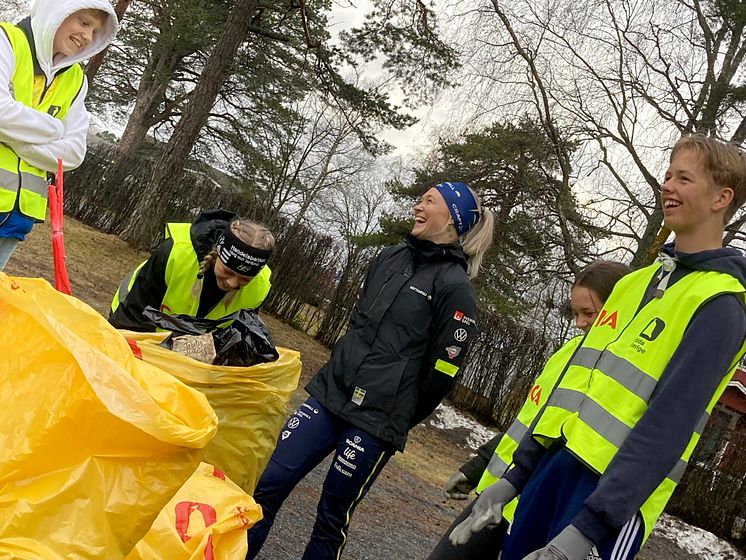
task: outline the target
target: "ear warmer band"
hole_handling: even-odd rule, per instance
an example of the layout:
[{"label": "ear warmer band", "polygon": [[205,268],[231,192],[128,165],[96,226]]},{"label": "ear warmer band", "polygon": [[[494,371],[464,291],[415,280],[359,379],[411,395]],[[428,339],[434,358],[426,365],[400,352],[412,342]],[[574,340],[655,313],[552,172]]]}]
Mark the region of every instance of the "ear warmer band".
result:
[{"label": "ear warmer band", "polygon": [[223,264],[230,269],[238,274],[245,276],[254,277],[267,262],[272,254],[272,250],[267,250],[255,248],[241,240],[231,231],[230,224],[228,224],[219,239],[216,248],[218,256]]},{"label": "ear warmer band", "polygon": [[452,216],[456,230],[459,236],[464,234],[472,228],[478,222],[480,215],[477,201],[467,185],[460,182],[445,182],[435,185],[435,187],[444,199]]}]

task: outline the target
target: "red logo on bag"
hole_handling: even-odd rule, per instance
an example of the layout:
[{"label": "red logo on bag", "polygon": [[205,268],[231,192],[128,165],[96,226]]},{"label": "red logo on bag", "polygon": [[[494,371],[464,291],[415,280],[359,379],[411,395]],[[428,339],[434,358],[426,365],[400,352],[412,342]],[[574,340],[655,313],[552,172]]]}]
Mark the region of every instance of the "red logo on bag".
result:
[{"label": "red logo on bag", "polygon": [[[198,510],[202,515],[204,521],[205,527],[208,527],[216,522],[217,519],[216,510],[211,506],[207,504],[185,501],[175,504],[175,528],[183,543],[186,543],[191,537],[187,534],[189,526],[191,513]],[[212,542],[212,535],[209,535],[203,557],[207,560],[214,560],[214,554]]]},{"label": "red logo on bag", "polygon": [[610,326],[614,331],[617,326],[617,310],[613,311],[609,316],[604,308],[600,313],[596,322],[594,326],[602,327],[603,326]]},{"label": "red logo on bag", "polygon": [[538,406],[540,401],[541,395],[541,387],[537,384],[535,384],[531,390],[529,396],[529,397],[532,402]]},{"label": "red logo on bag", "polygon": [[453,318],[458,321],[460,321],[463,319],[464,315],[464,313],[460,311],[456,311],[454,314]]},{"label": "red logo on bag", "polygon": [[226,479],[225,475],[221,470],[216,467],[214,467],[212,475],[217,478],[224,480]]},{"label": "red logo on bag", "polygon": [[143,359],[141,350],[140,349],[138,344],[136,340],[129,338],[125,338],[128,343],[134,356],[139,359],[141,360]]},{"label": "red logo on bag", "polygon": [[246,529],[250,526],[252,522],[250,518],[246,514],[249,510],[248,508],[241,506],[236,506],[234,514],[240,521],[244,529]]}]

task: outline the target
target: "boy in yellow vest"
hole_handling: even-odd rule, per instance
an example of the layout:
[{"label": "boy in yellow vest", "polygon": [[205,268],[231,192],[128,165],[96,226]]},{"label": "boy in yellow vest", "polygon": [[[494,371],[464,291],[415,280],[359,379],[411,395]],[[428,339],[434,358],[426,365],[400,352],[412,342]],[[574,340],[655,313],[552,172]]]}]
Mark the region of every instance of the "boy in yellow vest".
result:
[{"label": "boy in yellow vest", "polygon": [[30,16],[16,24],[0,23],[0,271],[4,268],[19,241],[23,240],[35,221],[43,221],[46,213],[46,174],[57,170],[57,158],[61,158],[65,170],[77,168],[85,156],[89,117],[84,105],[87,85],[80,63],[104,49],[114,37],[117,29],[117,18],[108,0],[36,0]]},{"label": "boy in yellow vest", "polygon": [[500,520],[503,506],[520,493],[520,499],[510,531],[502,550],[502,560],[631,560],[649,534],[680,479],[712,409],[722,393],[746,348],[746,313],[744,309],[746,261],[738,251],[722,247],[723,228],[746,199],[746,164],[738,147],[698,135],[683,138],[675,145],[660,193],[665,223],[676,235],[674,243],[665,246],[658,262],[628,275],[618,283],[586,337],[568,363],[545,406],[514,453],[512,468],[497,482],[483,491],[479,499],[496,524]]}]

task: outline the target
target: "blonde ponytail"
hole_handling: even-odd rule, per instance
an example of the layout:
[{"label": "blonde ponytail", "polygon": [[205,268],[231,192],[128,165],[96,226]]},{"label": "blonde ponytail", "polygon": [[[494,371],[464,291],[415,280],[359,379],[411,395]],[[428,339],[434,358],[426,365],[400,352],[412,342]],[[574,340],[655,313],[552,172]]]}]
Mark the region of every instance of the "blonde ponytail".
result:
[{"label": "blonde ponytail", "polygon": [[488,209],[483,207],[481,199],[470,187],[470,190],[477,202],[480,218],[476,225],[459,238],[460,243],[464,252],[468,256],[467,270],[467,274],[470,279],[476,278],[480,269],[483,257],[492,244],[494,228],[494,214]]}]

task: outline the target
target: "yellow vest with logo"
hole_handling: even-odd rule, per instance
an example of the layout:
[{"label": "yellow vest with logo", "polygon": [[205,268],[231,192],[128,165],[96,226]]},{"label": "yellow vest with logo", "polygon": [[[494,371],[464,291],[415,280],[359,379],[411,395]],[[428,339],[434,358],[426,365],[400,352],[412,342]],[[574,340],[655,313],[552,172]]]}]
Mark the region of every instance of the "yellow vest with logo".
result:
[{"label": "yellow vest with logo", "polygon": [[[83,70],[78,63],[56,75],[50,84],[41,83],[41,87],[35,87],[35,81],[32,51],[25,34],[21,28],[9,23],[0,23],[0,27],[7,37],[13,50],[15,61],[15,69],[11,83],[15,100],[29,107],[62,120],[81,89],[84,78]],[[47,190],[46,171],[32,166],[19,158],[12,149],[0,142],[0,213],[13,210],[17,200],[19,213],[36,220],[44,220],[46,212]],[[45,77],[37,77],[37,81],[45,82]]]},{"label": "yellow vest with logo", "polygon": [[[493,455],[476,488],[478,494],[502,477],[512,463],[513,454],[536,416],[547,401],[551,392],[571,357],[582,340],[583,336],[578,336],[567,342],[549,358],[541,373],[537,378],[523,406],[514,421],[502,437]],[[503,508],[503,516],[507,521],[512,522],[518,499],[514,499]]]},{"label": "yellow vest with logo", "polygon": [[[191,223],[169,223],[166,227],[166,237],[173,238],[173,245],[166,266],[165,274],[166,292],[160,305],[160,310],[170,314],[183,314],[196,316],[199,306],[201,292],[194,298],[192,291],[199,269],[199,262],[190,237]],[[238,290],[227,305],[223,299],[204,316],[210,319],[216,319],[245,308],[255,309],[264,301],[271,287],[271,270],[266,264],[249,283]],[[145,261],[123,279],[113,299],[111,309],[113,313],[127,295],[137,279],[137,274],[145,263]]]},{"label": "yellow vest with logo", "polygon": [[[571,359],[567,369],[533,429],[534,437],[546,446],[561,438],[565,440],[565,447],[595,472],[602,474],[632,429],[643,414],[661,376],[695,314],[704,303],[721,294],[732,293],[743,298],[744,288],[738,280],[729,275],[716,272],[693,271],[666,289],[661,298],[654,298],[638,310],[647,288],[662,266],[657,263],[625,276],[619,281],[588,334]],[[714,394],[678,463],[639,509],[645,524],[645,540],[649,534],[686,469],[687,463],[714,406],[724,390],[746,348],[742,346]]]}]

